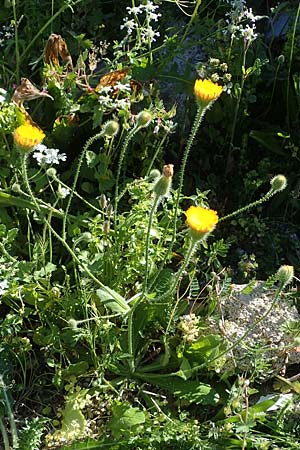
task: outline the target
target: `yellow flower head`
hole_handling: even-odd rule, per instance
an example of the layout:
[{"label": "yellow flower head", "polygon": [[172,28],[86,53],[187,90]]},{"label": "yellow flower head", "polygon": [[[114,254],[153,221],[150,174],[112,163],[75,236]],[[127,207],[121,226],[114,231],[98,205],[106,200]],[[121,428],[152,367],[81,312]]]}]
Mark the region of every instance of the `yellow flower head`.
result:
[{"label": "yellow flower head", "polygon": [[203,237],[206,234],[214,230],[215,226],[218,222],[218,215],[216,211],[197,206],[191,206],[185,213],[186,217],[186,221],[191,231],[192,237],[199,239]]},{"label": "yellow flower head", "polygon": [[19,150],[26,152],[30,152],[32,149],[34,147],[42,142],[45,136],[44,132],[36,125],[32,124],[29,122],[25,122],[25,123],[16,128],[13,135],[15,143]]},{"label": "yellow flower head", "polygon": [[196,97],[196,99],[201,105],[206,106],[210,103],[215,100],[221,95],[223,88],[219,85],[208,79],[197,79],[195,82],[194,88],[194,92]]}]

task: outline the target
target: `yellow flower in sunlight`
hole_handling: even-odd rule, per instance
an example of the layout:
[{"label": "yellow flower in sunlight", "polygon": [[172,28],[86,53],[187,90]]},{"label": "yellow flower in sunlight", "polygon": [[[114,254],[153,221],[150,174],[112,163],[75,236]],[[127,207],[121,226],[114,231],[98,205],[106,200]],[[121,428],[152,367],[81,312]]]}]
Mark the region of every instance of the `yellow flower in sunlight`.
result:
[{"label": "yellow flower in sunlight", "polygon": [[210,103],[215,100],[221,95],[223,88],[219,85],[208,79],[197,79],[195,82],[194,88],[194,92],[196,97],[196,99],[202,106],[206,106]]},{"label": "yellow flower in sunlight", "polygon": [[42,142],[45,136],[44,132],[36,125],[30,123],[26,121],[25,123],[16,128],[13,135],[14,141],[18,149],[24,152],[30,152],[34,147]]},{"label": "yellow flower in sunlight", "polygon": [[186,222],[190,228],[191,234],[193,238],[198,239],[202,238],[205,234],[209,233],[214,230],[215,227],[218,222],[218,215],[216,211],[197,206],[192,206],[185,212],[186,218]]}]

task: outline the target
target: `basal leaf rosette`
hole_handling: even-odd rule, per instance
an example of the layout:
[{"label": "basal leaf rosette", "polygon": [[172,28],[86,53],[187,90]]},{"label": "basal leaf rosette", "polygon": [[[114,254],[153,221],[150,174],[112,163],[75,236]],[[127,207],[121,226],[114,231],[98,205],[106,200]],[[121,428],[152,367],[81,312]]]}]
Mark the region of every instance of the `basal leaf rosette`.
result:
[{"label": "basal leaf rosette", "polygon": [[28,122],[25,123],[16,128],[13,134],[14,142],[17,148],[23,153],[29,153],[34,147],[42,142],[45,137],[45,134],[38,126]]},{"label": "basal leaf rosette", "polygon": [[201,239],[213,231],[219,219],[216,211],[198,206],[192,206],[185,212],[186,218],[186,222],[190,229],[190,233],[193,240],[197,241]]},{"label": "basal leaf rosette", "polygon": [[194,88],[194,92],[197,102],[204,107],[208,106],[211,103],[218,99],[221,94],[223,90],[222,86],[219,85],[208,79],[198,79],[195,81]]}]

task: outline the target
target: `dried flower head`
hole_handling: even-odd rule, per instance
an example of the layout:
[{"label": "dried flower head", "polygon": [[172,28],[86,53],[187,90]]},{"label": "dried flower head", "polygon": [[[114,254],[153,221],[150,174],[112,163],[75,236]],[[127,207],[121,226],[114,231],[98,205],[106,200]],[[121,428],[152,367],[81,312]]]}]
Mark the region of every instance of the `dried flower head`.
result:
[{"label": "dried flower head", "polygon": [[21,78],[21,85],[17,86],[14,92],[12,99],[15,104],[22,108],[24,101],[28,101],[36,99],[42,97],[47,97],[53,100],[54,100],[52,96],[48,94],[45,90],[41,91],[36,88],[27,78]]},{"label": "dried flower head", "polygon": [[186,218],[186,222],[190,228],[191,234],[194,239],[201,239],[205,235],[213,231],[215,227],[218,222],[218,215],[216,211],[197,206],[192,206],[185,212]]},{"label": "dried flower head", "polygon": [[208,79],[200,80],[202,79],[198,79],[195,81],[194,90],[195,95],[198,103],[203,106],[207,106],[212,102],[216,100],[221,95],[223,88],[219,85]]},{"label": "dried flower head", "polygon": [[15,144],[20,151],[27,153],[31,151],[34,147],[42,142],[45,136],[44,132],[36,125],[26,122],[25,123],[16,128],[13,135],[14,140]]}]

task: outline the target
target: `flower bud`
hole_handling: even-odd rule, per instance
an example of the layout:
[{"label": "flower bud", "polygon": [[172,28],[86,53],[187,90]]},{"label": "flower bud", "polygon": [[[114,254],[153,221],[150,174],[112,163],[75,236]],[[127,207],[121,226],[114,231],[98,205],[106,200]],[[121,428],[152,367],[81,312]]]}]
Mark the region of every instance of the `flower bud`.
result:
[{"label": "flower bud", "polygon": [[49,178],[56,178],[56,176],[57,172],[55,168],[51,167],[52,168],[47,169],[46,173]]},{"label": "flower bud", "polygon": [[120,127],[118,122],[115,120],[110,120],[103,125],[103,133],[106,137],[111,138],[117,135],[119,131]]},{"label": "flower bud", "polygon": [[280,64],[284,64],[285,60],[285,56],[282,54],[278,56],[278,63]]},{"label": "flower bud", "polygon": [[20,185],[18,183],[14,183],[11,188],[13,192],[18,193],[22,193],[22,191]]},{"label": "flower bud", "polygon": [[271,191],[274,193],[282,191],[286,188],[287,184],[287,180],[285,176],[283,175],[278,175],[274,177],[273,177],[270,183],[271,185]]},{"label": "flower bud", "polygon": [[70,318],[68,322],[70,327],[74,330],[77,329],[78,325],[78,323],[75,319],[71,318]]},{"label": "flower bud", "polygon": [[153,190],[157,197],[163,197],[168,196],[172,181],[173,173],[174,173],[173,168],[173,164],[167,164],[169,165],[165,165],[163,169],[163,173],[159,179],[158,179],[154,185]]},{"label": "flower bud", "polygon": [[104,210],[105,209],[107,205],[107,201],[106,197],[104,193],[102,193],[99,198],[99,204],[101,208],[102,209]]},{"label": "flower bud", "polygon": [[105,220],[103,223],[103,230],[104,234],[108,235],[110,232],[110,222],[109,220]]},{"label": "flower bud", "polygon": [[108,216],[108,217],[112,216],[113,212],[114,212],[112,204],[109,204],[107,207],[106,211]]},{"label": "flower bud", "polygon": [[152,119],[152,115],[147,111],[142,111],[137,115],[136,120],[136,125],[139,127],[146,127],[151,123]]},{"label": "flower bud", "polygon": [[282,265],[278,270],[276,275],[279,282],[281,282],[283,286],[285,286],[291,282],[294,276],[294,267],[289,265]]},{"label": "flower bud", "polygon": [[154,169],[150,171],[149,177],[152,179],[156,179],[160,177],[161,175],[160,171],[158,169]]}]

